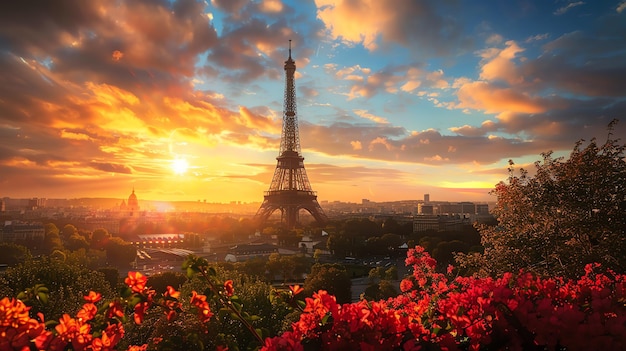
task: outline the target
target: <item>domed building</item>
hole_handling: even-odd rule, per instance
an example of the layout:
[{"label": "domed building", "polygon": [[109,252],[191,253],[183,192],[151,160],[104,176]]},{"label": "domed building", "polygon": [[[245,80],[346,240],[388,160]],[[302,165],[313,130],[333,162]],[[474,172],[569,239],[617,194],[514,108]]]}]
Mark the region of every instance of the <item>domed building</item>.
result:
[{"label": "domed building", "polygon": [[136,196],[134,188],[133,188],[132,192],[128,198],[127,202],[126,203],[123,199],[121,204],[120,205],[120,211],[124,211],[124,212],[128,211],[129,216],[133,216],[137,213],[139,212],[140,208],[138,202],[137,196]]}]

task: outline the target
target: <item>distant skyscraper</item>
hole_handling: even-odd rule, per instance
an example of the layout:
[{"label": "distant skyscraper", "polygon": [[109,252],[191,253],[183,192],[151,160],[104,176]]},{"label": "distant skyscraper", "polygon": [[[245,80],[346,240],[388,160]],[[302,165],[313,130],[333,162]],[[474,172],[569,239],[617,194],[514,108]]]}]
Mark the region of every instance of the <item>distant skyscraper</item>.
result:
[{"label": "distant skyscraper", "polygon": [[302,209],[306,210],[314,217],[318,224],[325,224],[327,220],[325,213],[317,201],[317,195],[312,189],[307,176],[301,154],[297,118],[295,80],[294,76],[296,68],[295,62],[291,56],[291,40],[289,46],[289,56],[284,65],[286,80],[284,96],[283,126],[279,154],[275,171],[269,190],[264,194],[264,200],[254,218],[259,226],[276,210],[280,210],[282,222],[289,228],[294,228],[299,221],[299,211]]},{"label": "distant skyscraper", "polygon": [[430,195],[428,194],[424,194],[424,203],[429,203],[430,201]]}]

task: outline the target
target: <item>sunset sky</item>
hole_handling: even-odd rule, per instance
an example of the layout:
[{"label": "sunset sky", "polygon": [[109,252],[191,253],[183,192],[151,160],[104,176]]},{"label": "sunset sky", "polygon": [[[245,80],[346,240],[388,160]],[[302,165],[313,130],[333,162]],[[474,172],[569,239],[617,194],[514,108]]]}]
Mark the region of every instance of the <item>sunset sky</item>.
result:
[{"label": "sunset sky", "polygon": [[382,201],[419,199],[427,192],[432,200],[494,201],[487,192],[507,176],[507,160],[526,166],[541,158],[540,153],[550,150],[567,156],[578,139],[605,141],[608,123],[615,118],[622,119],[614,133],[626,140],[626,1],[513,0],[509,1],[375,0],[258,0],[164,1],[142,0],[76,0],[42,1],[3,1],[0,6],[0,197],[25,198],[127,197],[134,188],[140,200],[188,200],[261,202],[273,176],[280,141],[284,88],[283,62],[287,59],[290,38],[296,66],[297,105],[302,152],[308,177],[320,201]]}]

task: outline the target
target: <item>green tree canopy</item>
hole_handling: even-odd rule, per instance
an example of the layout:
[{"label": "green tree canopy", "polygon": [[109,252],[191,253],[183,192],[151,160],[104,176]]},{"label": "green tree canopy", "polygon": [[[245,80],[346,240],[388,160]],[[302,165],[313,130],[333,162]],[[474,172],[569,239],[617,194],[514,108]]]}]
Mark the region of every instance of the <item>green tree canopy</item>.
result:
[{"label": "green tree canopy", "polygon": [[78,235],[78,230],[74,225],[70,224],[66,224],[63,228],[61,232],[61,236],[64,241],[68,240],[71,236],[76,235]]},{"label": "green tree canopy", "polygon": [[38,312],[43,312],[47,319],[58,319],[64,313],[75,314],[85,302],[83,298],[91,290],[99,292],[104,296],[111,296],[112,292],[109,285],[101,273],[69,264],[61,260],[48,257],[43,257],[38,259],[29,260],[4,272],[0,277],[0,296],[14,296],[38,284],[44,284],[49,290],[49,298],[47,304],[41,303],[35,304],[30,311],[32,317]]},{"label": "green tree canopy", "polygon": [[126,267],[130,265],[135,259],[137,252],[136,248],[131,243],[127,242],[122,239],[118,237],[112,237],[108,239],[105,245],[107,259],[110,264],[120,267]]},{"label": "green tree canopy", "polygon": [[92,236],[91,244],[92,248],[99,249],[101,249],[105,247],[108,241],[111,237],[110,233],[105,229],[103,228],[98,228],[93,231]]},{"label": "green tree canopy", "polygon": [[346,303],[351,302],[351,285],[352,283],[345,268],[341,265],[337,264],[314,264],[311,269],[310,273],[305,280],[304,287],[306,294],[310,296],[311,294],[320,290],[325,290],[334,295],[339,303]]},{"label": "green tree canopy", "polygon": [[0,243],[0,263],[6,264],[9,266],[14,266],[20,263],[22,263],[31,258],[31,253],[27,247],[13,243],[3,242],[5,243]]},{"label": "green tree canopy", "polygon": [[609,127],[609,136],[604,144],[599,146],[594,138],[585,147],[583,140],[576,144],[568,159],[554,158],[551,152],[542,153],[543,160],[535,163],[536,173],[533,177],[524,169],[520,169],[517,176],[512,161],[508,182],[500,182],[493,191],[497,198],[497,204],[493,212],[499,223],[495,226],[480,228],[482,243],[485,248],[482,263],[489,273],[498,274],[507,271],[516,271],[522,268],[542,274],[562,275],[574,277],[584,272],[584,266],[594,261],[621,272],[626,272],[626,162],[624,158],[625,147],[612,137],[613,122]]}]

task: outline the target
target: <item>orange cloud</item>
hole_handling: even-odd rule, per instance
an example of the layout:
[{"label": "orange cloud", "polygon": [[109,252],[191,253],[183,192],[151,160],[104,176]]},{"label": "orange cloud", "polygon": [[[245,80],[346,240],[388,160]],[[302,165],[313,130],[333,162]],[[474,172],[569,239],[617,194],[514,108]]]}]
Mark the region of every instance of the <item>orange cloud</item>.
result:
[{"label": "orange cloud", "polygon": [[481,79],[491,81],[502,80],[507,82],[510,84],[517,84],[523,82],[523,76],[519,73],[515,63],[513,60],[516,58],[517,54],[524,51],[524,49],[520,47],[513,41],[507,41],[506,43],[507,47],[501,50],[496,49],[486,50],[481,53],[484,61],[481,68],[480,77]]},{"label": "orange cloud", "polygon": [[525,93],[509,88],[502,88],[495,86],[483,81],[476,81],[474,82],[466,82],[458,89],[457,94],[459,101],[454,107],[463,109],[465,108],[484,111],[492,114],[506,111],[510,111],[522,113],[540,113],[546,110],[545,101],[540,98],[532,97]]}]

